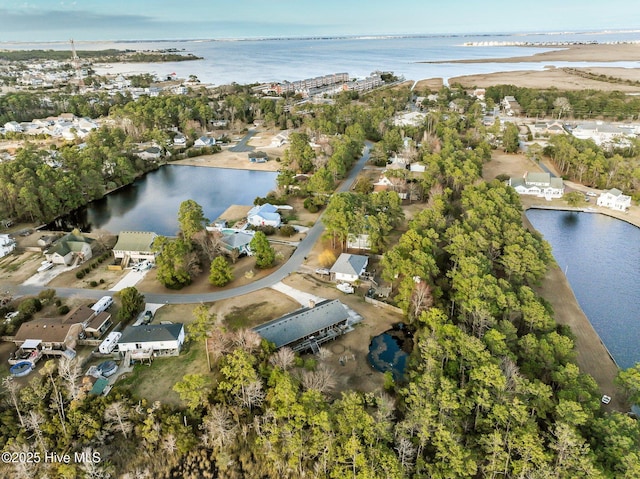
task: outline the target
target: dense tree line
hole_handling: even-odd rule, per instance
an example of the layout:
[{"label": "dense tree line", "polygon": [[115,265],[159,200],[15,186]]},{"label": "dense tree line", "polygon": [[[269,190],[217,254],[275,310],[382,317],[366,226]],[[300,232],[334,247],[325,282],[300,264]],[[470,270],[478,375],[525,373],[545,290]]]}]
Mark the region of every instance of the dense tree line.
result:
[{"label": "dense tree line", "polygon": [[570,135],[555,135],[550,140],[544,151],[553,161],[560,171],[562,175],[575,181],[602,189],[607,189],[615,187],[636,196],[640,188],[640,165],[633,146],[625,149],[624,156],[619,152],[606,151],[599,147],[592,141],[578,139]]},{"label": "dense tree line", "polygon": [[522,114],[531,117],[552,117],[564,119],[568,118],[583,119],[603,118],[620,120],[637,119],[640,108],[640,99],[618,91],[583,90],[567,91],[560,91],[555,89],[545,90],[533,89],[511,85],[497,85],[486,88],[485,98],[492,100],[495,104],[499,104],[505,96],[514,96],[522,108]]},{"label": "dense tree line", "polygon": [[45,222],[103,196],[106,191],[130,183],[139,175],[158,166],[153,162],[144,161],[130,154],[130,142],[122,130],[103,128],[96,131],[87,138],[86,147],[66,146],[56,151],[54,160],[60,163],[60,167],[52,166],[45,162],[46,157],[52,154],[28,144],[17,152],[15,160],[8,162],[0,163],[0,197],[3,214],[14,219],[35,222]]}]

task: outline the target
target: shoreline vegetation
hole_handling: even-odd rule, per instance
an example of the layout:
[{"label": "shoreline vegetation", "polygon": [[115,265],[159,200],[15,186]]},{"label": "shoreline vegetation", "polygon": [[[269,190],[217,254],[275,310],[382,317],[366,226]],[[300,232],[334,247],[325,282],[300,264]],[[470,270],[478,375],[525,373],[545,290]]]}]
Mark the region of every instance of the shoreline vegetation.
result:
[{"label": "shoreline vegetation", "polygon": [[[140,63],[173,62],[200,60],[203,58],[184,52],[173,49],[149,51],[145,51],[106,49],[107,50],[87,51],[80,50],[75,52],[80,60],[90,60],[102,63]],[[72,52],[67,50],[4,50],[0,49],[0,60],[11,61],[27,61],[42,60],[71,61],[72,57]]]}]

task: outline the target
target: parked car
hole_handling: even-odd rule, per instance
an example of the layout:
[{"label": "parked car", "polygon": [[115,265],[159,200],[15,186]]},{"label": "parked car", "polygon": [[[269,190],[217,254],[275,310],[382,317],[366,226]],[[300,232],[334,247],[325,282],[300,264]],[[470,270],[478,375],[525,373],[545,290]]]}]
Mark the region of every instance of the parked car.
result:
[{"label": "parked car", "polygon": [[610,403],[612,399],[611,397],[607,395],[603,395],[601,399],[601,402],[606,405]]},{"label": "parked car", "polygon": [[153,312],[149,310],[148,310],[144,312],[143,316],[143,320],[142,324],[146,325],[150,323],[153,319]]},{"label": "parked car", "polygon": [[598,196],[597,193],[593,192],[587,192],[586,195],[592,197],[596,197]]},{"label": "parked car", "polygon": [[329,269],[325,268],[319,268],[315,270],[315,273],[321,275],[329,275],[330,273]]},{"label": "parked car", "polygon": [[341,291],[347,294],[353,294],[354,292],[354,286],[348,283],[340,283],[335,287]]}]

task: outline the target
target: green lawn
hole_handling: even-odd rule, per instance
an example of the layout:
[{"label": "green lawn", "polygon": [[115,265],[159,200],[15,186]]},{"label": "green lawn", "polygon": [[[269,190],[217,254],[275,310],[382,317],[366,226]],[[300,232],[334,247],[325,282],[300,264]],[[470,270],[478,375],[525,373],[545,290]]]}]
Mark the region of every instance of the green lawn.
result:
[{"label": "green lawn", "polygon": [[135,397],[147,399],[150,403],[157,401],[170,404],[184,406],[177,393],[173,391],[173,385],[182,379],[184,375],[197,373],[208,374],[208,368],[203,344],[189,343],[178,357],[155,358],[150,366],[146,364],[139,364],[135,365],[133,372],[118,379],[115,388],[129,390]]}]

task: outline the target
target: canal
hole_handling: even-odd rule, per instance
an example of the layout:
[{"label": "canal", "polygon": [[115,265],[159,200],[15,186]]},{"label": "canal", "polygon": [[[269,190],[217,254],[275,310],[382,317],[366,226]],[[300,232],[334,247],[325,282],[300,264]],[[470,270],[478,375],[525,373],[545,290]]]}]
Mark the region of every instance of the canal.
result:
[{"label": "canal", "polygon": [[596,331],[620,367],[625,369],[640,361],[640,296],[637,291],[640,280],[640,229],[623,221],[599,214],[576,212],[531,209],[526,212],[527,218],[552,246],[554,256],[560,268],[564,271],[578,301]]},{"label": "canal", "polygon": [[76,227],[86,232],[99,229],[106,230],[115,234],[125,230],[152,231],[162,235],[173,236],[178,232],[177,214],[181,201],[192,199],[202,206],[206,217],[210,220],[214,220],[232,204],[252,205],[255,197],[264,196],[276,186],[277,172],[271,172],[200,167],[179,165],[165,165],[159,169],[149,173],[134,182],[55,221],[47,228],[68,231]]}]

